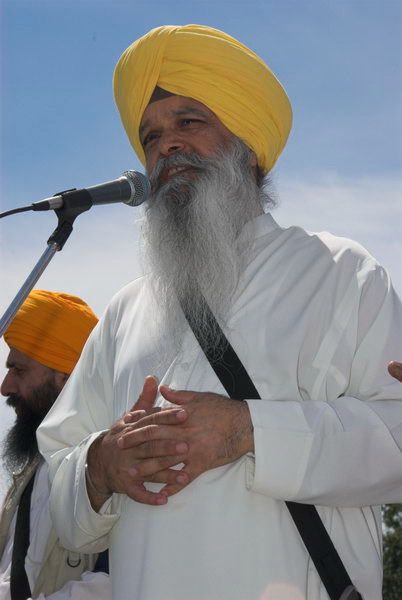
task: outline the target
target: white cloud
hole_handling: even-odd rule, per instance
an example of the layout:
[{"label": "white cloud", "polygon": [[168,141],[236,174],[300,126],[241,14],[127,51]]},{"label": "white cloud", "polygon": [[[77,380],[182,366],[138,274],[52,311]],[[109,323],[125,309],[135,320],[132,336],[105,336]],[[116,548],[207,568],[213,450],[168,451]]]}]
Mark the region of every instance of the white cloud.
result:
[{"label": "white cloud", "polygon": [[401,268],[402,252],[402,183],[399,179],[367,177],[356,179],[339,178],[335,173],[322,173],[312,181],[291,179],[282,179],[277,186],[281,204],[274,215],[281,225],[287,226],[293,224],[299,225],[310,231],[318,231],[327,230],[337,235],[354,239],[362,244],[381,263],[390,271],[396,290],[402,295],[402,273]]},{"label": "white cloud", "polygon": [[[100,315],[112,295],[128,282],[141,274],[138,239],[139,227],[136,221],[140,215],[139,211],[122,205],[112,207],[96,207],[79,218],[74,225],[74,230],[62,251],[56,253],[35,287],[67,292],[82,297]],[[34,230],[28,231],[26,236],[14,227],[9,230],[3,225],[4,240],[2,252],[4,263],[0,303],[6,308],[46,248],[47,239],[56,225],[56,220],[50,223],[46,221],[46,225],[39,223]],[[37,215],[30,215],[34,219]]]}]

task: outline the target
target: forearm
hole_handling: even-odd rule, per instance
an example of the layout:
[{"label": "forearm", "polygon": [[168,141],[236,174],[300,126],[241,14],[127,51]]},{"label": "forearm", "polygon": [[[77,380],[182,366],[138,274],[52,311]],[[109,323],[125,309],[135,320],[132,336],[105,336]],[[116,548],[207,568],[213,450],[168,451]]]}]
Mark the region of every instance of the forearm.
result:
[{"label": "forearm", "polygon": [[279,499],[333,506],[359,506],[398,502],[402,496],[402,401],[384,401],[367,402],[349,397],[342,397],[328,403],[307,401],[297,402],[248,401],[254,424],[255,450],[255,464],[251,470],[248,483],[251,490]]},{"label": "forearm", "polygon": [[94,441],[88,449],[87,458],[85,469],[86,489],[89,500],[94,511],[99,512],[100,508],[108,501],[112,494],[112,491],[108,489],[105,485],[103,474],[103,467],[101,457],[101,444],[106,432],[102,432]]},{"label": "forearm", "polygon": [[108,547],[108,534],[119,517],[119,498],[115,497],[100,512],[96,512],[92,507],[88,496],[85,472],[85,465],[87,461],[87,452],[93,441],[99,436],[99,432],[92,435],[69,453],[61,463],[55,474],[50,497],[51,512],[55,528],[59,536],[61,545],[69,549],[90,553],[102,551]]}]

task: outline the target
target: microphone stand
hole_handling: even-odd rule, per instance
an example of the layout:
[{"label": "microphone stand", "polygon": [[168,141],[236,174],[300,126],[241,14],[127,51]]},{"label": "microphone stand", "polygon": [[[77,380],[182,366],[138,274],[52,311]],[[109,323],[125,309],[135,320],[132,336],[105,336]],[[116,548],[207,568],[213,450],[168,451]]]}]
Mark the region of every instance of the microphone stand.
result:
[{"label": "microphone stand", "polygon": [[62,195],[73,190],[67,190],[54,195],[63,196],[63,206],[54,211],[58,218],[58,225],[47,241],[47,247],[6,311],[0,320],[0,337],[2,337],[15,315],[38,280],[52,259],[55,253],[62,250],[73,229],[73,224],[76,218],[82,213],[90,209],[92,205],[90,194],[84,189],[76,193],[75,198],[77,201],[77,193],[81,194],[80,202],[81,206],[73,206],[68,199],[68,194]]}]

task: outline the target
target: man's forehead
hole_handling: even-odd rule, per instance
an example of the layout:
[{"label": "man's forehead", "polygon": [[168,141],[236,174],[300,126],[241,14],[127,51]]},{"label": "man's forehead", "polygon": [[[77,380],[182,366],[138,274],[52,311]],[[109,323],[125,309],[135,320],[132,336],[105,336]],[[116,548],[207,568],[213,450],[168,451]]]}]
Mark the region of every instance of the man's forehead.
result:
[{"label": "man's forehead", "polygon": [[7,367],[14,366],[29,366],[40,365],[40,363],[29,357],[18,350],[14,348],[10,347],[10,351],[8,355],[6,363]]},{"label": "man's forehead", "polygon": [[152,123],[152,121],[160,115],[167,116],[176,116],[188,113],[193,114],[197,114],[205,116],[214,116],[217,118],[211,110],[204,104],[192,98],[178,95],[170,95],[172,96],[151,102],[146,108],[142,117],[139,131],[141,132]]}]

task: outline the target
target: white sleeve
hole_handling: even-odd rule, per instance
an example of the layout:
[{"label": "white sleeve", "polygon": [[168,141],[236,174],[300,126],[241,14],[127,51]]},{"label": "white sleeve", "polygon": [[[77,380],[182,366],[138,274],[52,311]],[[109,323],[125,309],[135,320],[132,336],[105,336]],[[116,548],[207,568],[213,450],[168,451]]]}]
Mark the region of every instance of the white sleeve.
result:
[{"label": "white sleeve", "polygon": [[99,514],[92,509],[87,495],[85,481],[85,466],[87,450],[99,433],[109,428],[114,421],[112,412],[113,398],[112,375],[114,346],[107,313],[93,331],[85,346],[79,362],[74,370],[62,392],[38,430],[37,434],[39,447],[49,466],[50,478],[52,482],[50,501],[52,518],[62,546],[87,553],[100,552],[108,547],[108,534],[119,516],[118,509],[121,497],[115,494],[102,508]]},{"label": "white sleeve", "polygon": [[100,572],[84,572],[81,576],[80,580],[69,581],[58,591],[46,596],[41,593],[35,600],[110,600],[112,597],[112,590],[110,578],[106,573]]},{"label": "white sleeve", "polygon": [[339,334],[340,344],[329,362],[330,376],[345,380],[344,392],[337,397],[322,397],[304,401],[281,401],[247,400],[254,427],[255,454],[247,459],[247,484],[250,490],[279,499],[341,507],[351,507],[402,502],[402,384],[393,379],[386,371],[389,360],[400,360],[402,355],[402,306],[390,284],[387,275],[381,268],[377,268],[368,276],[359,299],[355,323],[345,322],[345,328],[354,327],[356,331],[356,341],[352,361],[346,366],[341,342],[346,338]]}]

